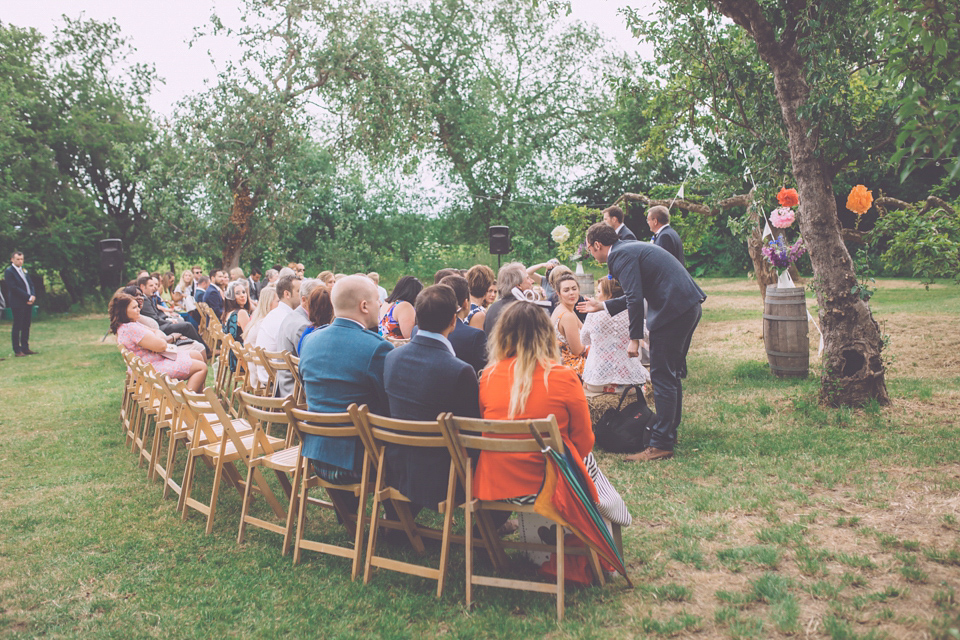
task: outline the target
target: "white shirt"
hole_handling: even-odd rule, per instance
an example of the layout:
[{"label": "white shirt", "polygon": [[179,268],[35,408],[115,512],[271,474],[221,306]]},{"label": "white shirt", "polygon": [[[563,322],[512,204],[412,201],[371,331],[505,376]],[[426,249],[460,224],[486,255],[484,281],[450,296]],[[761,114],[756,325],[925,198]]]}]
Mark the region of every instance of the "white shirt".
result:
[{"label": "white shirt", "polygon": [[[255,346],[260,347],[269,352],[274,352],[278,351],[278,342],[280,326],[285,318],[294,311],[285,303],[281,302],[277,307],[268,313],[260,323]],[[262,384],[266,384],[269,376],[264,368],[258,367],[258,378]]]},{"label": "white shirt", "polygon": [[27,289],[28,295],[32,296],[32,288],[24,272],[20,266],[15,265],[11,264],[20,276],[24,283]]}]

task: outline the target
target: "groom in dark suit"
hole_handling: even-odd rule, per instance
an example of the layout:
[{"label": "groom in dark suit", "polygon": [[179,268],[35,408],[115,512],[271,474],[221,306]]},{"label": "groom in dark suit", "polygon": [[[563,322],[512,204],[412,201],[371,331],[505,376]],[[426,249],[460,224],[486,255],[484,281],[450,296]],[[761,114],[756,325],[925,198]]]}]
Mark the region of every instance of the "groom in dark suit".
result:
[{"label": "groom in dark suit", "polygon": [[[449,285],[441,284],[426,288],[417,296],[415,306],[419,330],[408,344],[387,354],[385,363],[384,382],[391,417],[404,420],[433,421],[440,413],[451,412],[458,416],[479,417],[477,374],[473,367],[454,355],[454,348],[448,338],[461,322],[458,316],[458,302],[454,291]],[[388,483],[417,505],[436,510],[439,503],[445,499],[450,460],[449,453],[445,448],[433,449],[404,447],[387,443],[385,450]]]},{"label": "groom in dark suit", "polygon": [[629,332],[631,340],[628,349],[628,357],[638,357],[644,334],[644,299],[647,303],[647,326],[650,336],[649,354],[657,418],[653,426],[649,448],[627,459],[638,461],[647,461],[672,457],[682,412],[682,392],[681,379],[686,376],[686,357],[693,334],[701,318],[701,303],[707,298],[683,266],[661,247],[643,242],[622,242],[610,226],[598,222],[588,229],[586,239],[588,250],[600,263],[607,263],[612,276],[620,282],[626,295],[604,302],[590,300],[578,305],[581,311],[601,311],[604,307],[612,316],[627,309],[629,316]]},{"label": "groom in dark suit", "polygon": [[603,210],[603,222],[615,230],[619,239],[624,241],[629,240],[637,241],[638,239],[636,236],[624,223],[624,211],[618,206],[614,205]]},{"label": "groom in dark suit", "polygon": [[670,225],[670,216],[668,208],[658,204],[647,211],[647,222],[649,227],[654,234],[652,241],[655,245],[659,246],[667,251],[677,259],[685,267],[685,262],[682,241],[677,233]]},{"label": "groom in dark suit", "polygon": [[23,267],[24,255],[21,251],[15,251],[11,256],[11,265],[5,269],[4,277],[10,298],[9,303],[13,316],[13,324],[11,333],[13,350],[16,358],[38,353],[29,349],[29,332],[32,319],[33,304],[36,300],[36,292],[31,279]]}]

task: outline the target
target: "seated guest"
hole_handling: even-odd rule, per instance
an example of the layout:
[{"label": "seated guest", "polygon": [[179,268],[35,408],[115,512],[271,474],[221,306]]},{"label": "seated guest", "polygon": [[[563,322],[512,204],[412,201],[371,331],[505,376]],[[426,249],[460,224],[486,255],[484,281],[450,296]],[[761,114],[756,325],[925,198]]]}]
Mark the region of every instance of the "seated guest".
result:
[{"label": "seated guest", "polygon": [[176,283],[175,273],[171,272],[166,272],[160,277],[157,294],[168,309],[174,310],[175,306],[173,297],[173,293]]},{"label": "seated guest", "polygon": [[[380,285],[380,275],[376,272],[371,272],[366,274],[368,278],[372,280],[377,287],[380,301],[381,305],[385,301],[388,294],[385,288]],[[330,273],[328,272],[322,272],[325,273]]]},{"label": "seated guest", "polygon": [[[295,307],[300,306],[300,287],[301,281],[295,276],[283,276],[278,281],[276,288],[279,304],[265,316],[257,335],[255,345],[269,352],[279,352],[280,327],[288,315],[294,312]],[[260,384],[268,383],[269,375],[265,369],[260,369],[258,373]]]},{"label": "seated guest", "polygon": [[405,276],[399,279],[390,295],[386,299],[380,310],[379,331],[382,336],[397,339],[405,339],[410,338],[416,319],[414,304],[417,296],[423,289],[422,283],[416,278],[412,276]]},{"label": "seated guest", "polygon": [[260,291],[262,273],[259,267],[254,266],[251,269],[250,275],[247,279],[248,298],[255,303],[259,298],[259,289]]},{"label": "seated guest", "polygon": [[[386,356],[392,349],[390,343],[377,334],[379,301],[376,287],[367,277],[347,276],[335,283],[331,295],[335,318],[330,326],[313,334],[303,343],[300,358],[300,370],[309,411],[325,413],[342,413],[353,403],[360,405],[367,404],[373,414],[388,415],[388,403],[384,387],[384,365]],[[328,481],[337,484],[359,483],[364,451],[359,438],[337,439],[308,435],[303,438],[302,455],[310,459],[318,475]],[[339,498],[352,499],[352,493]]]},{"label": "seated guest", "polygon": [[194,278],[195,285],[194,290],[194,300],[198,303],[203,302],[205,293],[210,281],[209,276],[202,274],[199,276]]},{"label": "seated guest", "polygon": [[[448,338],[454,349],[457,358],[471,365],[477,374],[485,367],[487,362],[486,335],[481,329],[477,329],[466,324],[466,317],[469,313],[469,286],[465,277],[457,275],[444,277],[440,283],[452,288],[458,301],[458,322]],[[420,318],[418,314],[417,319],[420,325]]]},{"label": "seated guest", "polygon": [[275,284],[277,279],[279,278],[279,270],[275,269],[269,269],[265,272],[264,277],[267,285]]},{"label": "seated guest", "polygon": [[[650,377],[646,368],[642,365],[640,358],[631,358],[627,356],[627,347],[630,341],[628,314],[621,313],[612,317],[605,309],[594,313],[589,313],[580,332],[581,340],[585,345],[591,345],[583,371],[583,380],[588,392],[595,393],[609,392],[614,393],[621,393],[624,385],[641,385],[647,382]],[[596,285],[596,300],[603,302],[625,295],[617,280],[602,277]]]},{"label": "seated guest", "polygon": [[[527,270],[536,286],[540,286],[544,294],[545,299],[550,299],[555,292],[550,283],[550,277],[553,269],[561,263],[555,257],[546,262],[529,267]],[[544,276],[537,273],[541,268],[545,269]]]},{"label": "seated guest", "polygon": [[[243,280],[237,280],[229,284],[225,293],[225,306],[222,320],[224,332],[232,336],[238,344],[243,345],[243,332],[250,320],[250,315],[253,309]],[[235,371],[236,365],[236,357],[231,353],[229,359],[229,364],[231,371]]]},{"label": "seated guest", "polygon": [[460,275],[459,269],[448,268],[444,268],[439,270],[435,273],[434,280],[434,284],[439,284],[442,279],[448,276],[453,275]]},{"label": "seated guest", "polygon": [[197,284],[200,278],[203,274],[203,270],[201,266],[195,265],[191,268],[192,278],[192,282],[190,294],[196,298],[196,290]]},{"label": "seated guest", "polygon": [[[486,314],[486,308],[496,299],[496,278],[492,269],[486,265],[475,265],[468,270],[466,276],[469,285],[470,297],[470,308],[465,320],[470,326],[482,330]],[[493,300],[487,303],[488,295],[493,295]]]},{"label": "seated guest", "polygon": [[[553,292],[549,298],[554,310],[559,303],[559,296],[557,293],[557,282],[560,277],[566,274],[574,275],[573,271],[568,267],[564,265],[559,265],[550,271],[548,278],[552,292]],[[577,316],[581,323],[585,321],[588,314],[580,311],[574,308],[574,312]],[[585,299],[581,293],[577,301],[582,303]]]},{"label": "seated guest", "polygon": [[231,282],[244,279],[244,273],[241,267],[235,267],[230,269],[228,278],[229,282]]},{"label": "seated guest", "polygon": [[174,289],[172,296],[174,308],[188,313],[196,309],[196,305],[193,296],[194,285],[193,280],[193,274],[191,270],[184,270],[182,274],[179,282]]},{"label": "seated guest", "polygon": [[[286,315],[279,327],[278,332],[276,351],[287,351],[297,356],[297,347],[303,332],[310,323],[307,306],[310,293],[315,289],[323,286],[319,280],[313,279],[304,279],[299,286],[299,304],[293,312]],[[285,370],[280,370],[278,374],[277,385],[277,397],[284,397],[291,394],[294,388],[294,379],[293,374]]]},{"label": "seated guest", "polygon": [[161,332],[152,330],[139,323],[140,306],[135,298],[124,293],[116,293],[109,303],[110,329],[117,337],[118,342],[137,356],[144,362],[151,365],[156,372],[180,380],[187,380],[187,388],[195,392],[200,392],[203,388],[207,373],[207,366],[201,354],[196,351],[181,350],[172,352],[172,360],[166,356],[169,344],[173,342],[173,336],[166,336]]},{"label": "seated guest", "polygon": [[[590,478],[582,464],[583,458],[593,450],[594,438],[587,402],[579,379],[575,373],[560,363],[556,337],[548,317],[538,305],[526,301],[508,305],[490,336],[490,363],[481,376],[479,388],[479,403],[483,419],[542,419],[552,414],[556,417],[564,445],[581,467],[582,476],[590,483]],[[474,495],[481,500],[498,500],[519,499],[520,503],[531,503],[541,488],[545,470],[544,456],[540,453],[503,453],[483,451],[479,455],[474,484]],[[591,484],[591,494],[595,497],[596,493]]]},{"label": "seated guest", "polygon": [[555,279],[559,301],[551,317],[551,321],[556,330],[560,351],[562,363],[575,371],[578,375],[582,374],[587,353],[587,349],[580,340],[580,330],[582,323],[574,312],[574,308],[580,298],[579,284],[573,274],[563,274]]},{"label": "seated guest", "polygon": [[178,314],[172,311],[168,312],[157,306],[155,295],[157,284],[157,280],[153,276],[148,275],[139,277],[137,285],[143,296],[141,313],[156,321],[160,330],[166,335],[179,334],[203,345],[208,359],[210,355],[209,349],[199,336],[196,329],[191,323],[182,321]]},{"label": "seated guest", "polygon": [[[385,360],[384,387],[388,398],[390,418],[425,421],[435,420],[440,413],[451,412],[458,416],[479,417],[477,375],[472,367],[454,355],[454,348],[448,339],[458,326],[468,328],[457,315],[459,303],[453,289],[443,284],[426,287],[417,297],[415,306],[419,329],[409,344],[388,353]],[[387,481],[416,505],[436,510],[438,504],[446,497],[450,458],[447,449],[425,449],[389,444],[385,446]]]},{"label": "seated guest", "polygon": [[512,290],[518,289],[522,292],[531,289],[534,283],[524,266],[518,262],[511,262],[501,267],[497,279],[497,287],[499,299],[487,309],[483,329],[487,336],[491,335],[499,315],[506,307],[516,302],[517,298]]},{"label": "seated guest", "polygon": [[321,283],[318,287],[314,288],[310,293],[307,299],[307,310],[310,323],[302,332],[296,351],[297,356],[301,353],[306,337],[312,334],[316,330],[325,328],[333,321],[334,315],[329,289]]},{"label": "seated guest", "polygon": [[[203,352],[205,355],[205,348],[203,344],[189,340],[185,340],[183,336],[177,333],[173,333],[168,337],[172,338],[177,350],[183,350]],[[159,330],[159,325],[157,321],[145,315],[141,312],[137,321],[152,331],[158,332],[166,340],[168,336]],[[129,295],[135,299],[142,310],[144,298],[143,294],[135,284],[124,288],[117,292]],[[185,341],[181,346],[175,344],[183,339]]]},{"label": "seated guest", "polygon": [[277,307],[279,301],[278,300],[275,287],[271,286],[267,286],[260,292],[260,300],[257,306],[254,310],[246,327],[243,332],[243,339],[245,344],[256,344],[256,338],[263,320],[269,313]]},{"label": "seated guest", "polygon": [[317,277],[317,279],[321,280],[328,289],[332,289],[332,287],[336,280],[335,274],[333,272],[325,270],[320,272]]},{"label": "seated guest", "polygon": [[203,300],[210,308],[218,319],[222,316],[224,306],[223,295],[227,282],[227,273],[219,269],[213,269],[210,274],[210,282],[204,294]]}]

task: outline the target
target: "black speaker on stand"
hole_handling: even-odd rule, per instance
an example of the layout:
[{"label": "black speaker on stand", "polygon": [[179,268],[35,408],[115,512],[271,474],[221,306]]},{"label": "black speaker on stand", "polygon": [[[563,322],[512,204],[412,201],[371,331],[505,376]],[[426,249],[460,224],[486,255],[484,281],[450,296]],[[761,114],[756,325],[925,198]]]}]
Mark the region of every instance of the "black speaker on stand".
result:
[{"label": "black speaker on stand", "polygon": [[118,239],[104,239],[99,242],[100,260],[100,267],[99,271],[101,287],[106,291],[111,292],[120,287],[123,282],[122,276],[123,270],[123,249],[122,240]]},{"label": "black speaker on stand", "polygon": [[489,236],[489,247],[490,253],[498,256],[498,272],[500,267],[500,256],[509,253],[511,250],[509,228],[508,226],[490,226],[488,230]]}]

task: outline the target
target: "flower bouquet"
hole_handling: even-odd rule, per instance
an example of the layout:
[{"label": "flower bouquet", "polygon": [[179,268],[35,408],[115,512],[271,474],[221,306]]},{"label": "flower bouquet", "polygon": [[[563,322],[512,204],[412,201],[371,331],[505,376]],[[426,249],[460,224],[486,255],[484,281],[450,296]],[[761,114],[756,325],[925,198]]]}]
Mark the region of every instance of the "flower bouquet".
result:
[{"label": "flower bouquet", "polygon": [[562,244],[567,241],[570,237],[570,232],[567,226],[563,225],[557,225],[551,232],[551,236],[554,242],[558,244]]},{"label": "flower bouquet", "polygon": [[792,245],[788,245],[781,233],[775,240],[769,241],[761,250],[765,259],[778,270],[778,287],[784,288],[794,286],[788,274],[788,267],[797,261],[806,251],[802,236]]}]

